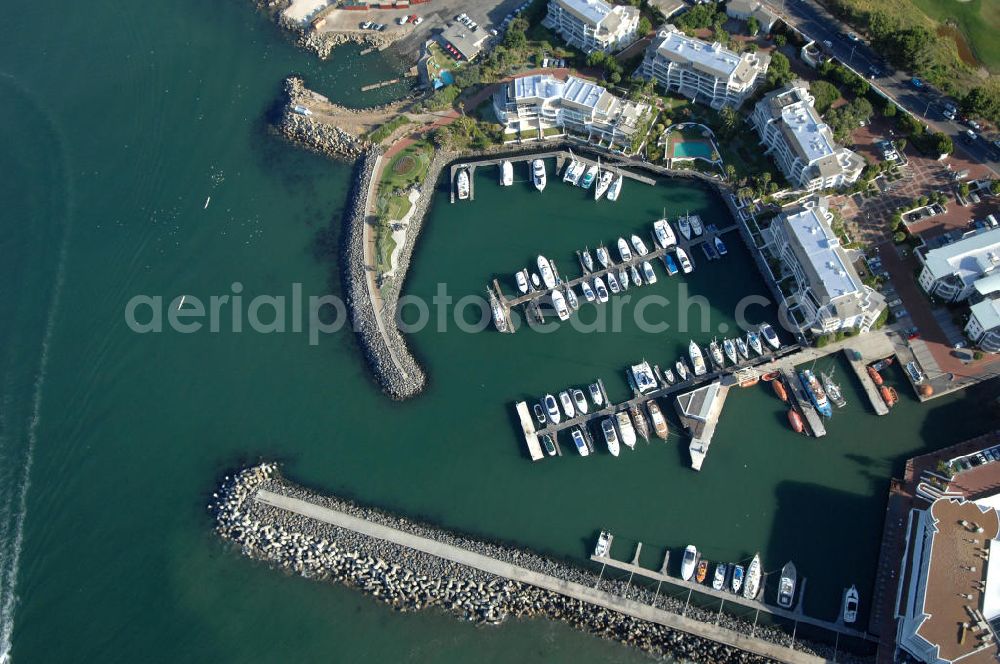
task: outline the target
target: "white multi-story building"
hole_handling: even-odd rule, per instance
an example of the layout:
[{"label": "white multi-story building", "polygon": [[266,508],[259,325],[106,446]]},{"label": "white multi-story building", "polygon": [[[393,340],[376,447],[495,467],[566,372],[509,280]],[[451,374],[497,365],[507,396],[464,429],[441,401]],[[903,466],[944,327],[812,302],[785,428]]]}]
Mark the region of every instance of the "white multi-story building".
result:
[{"label": "white multi-story building", "polygon": [[813,105],[815,99],[809,94],[808,85],[803,81],[796,81],[785,88],[769,93],[756,104],[751,120],[765,146],[789,181],[799,188],[811,191],[843,186],[857,182],[866,162],[861,156],[835,143],[832,131],[820,118]]},{"label": "white multi-story building", "polygon": [[565,82],[549,75],[531,75],[516,78],[498,90],[493,97],[494,110],[499,121],[504,124],[507,131],[538,131],[541,137],[548,128],[559,128],[565,131],[586,136],[589,140],[626,150],[630,148],[643,119],[651,111],[650,106],[618,98],[604,88],[585,80],[570,75]]},{"label": "white multi-story building", "polygon": [[897,622],[896,644],[919,661],[929,664],[995,664],[999,654],[995,632],[1000,612],[1000,567],[991,562],[992,549],[1000,532],[997,495],[973,501],[939,496],[928,508],[911,510],[907,524],[904,553],[900,569],[894,616]]},{"label": "white multi-story building", "polygon": [[660,30],[646,51],[644,59],[636,74],[644,78],[654,80],[665,89],[707,104],[717,109],[727,105],[737,109],[751,93],[766,72],[770,61],[769,55],[759,53],[747,53],[737,54],[718,43],[710,43],[687,36],[671,24]]},{"label": "white multi-story building", "polygon": [[970,317],[965,329],[966,335],[982,350],[993,353],[1000,352],[1000,299],[987,299],[970,307]]},{"label": "white multi-story building", "polygon": [[640,12],[638,8],[624,5],[612,5],[602,0],[550,0],[546,17],[542,22],[544,26],[556,32],[569,44],[589,53],[596,50],[607,52],[621,49],[634,41],[638,27]]},{"label": "white multi-story building", "polygon": [[810,331],[816,334],[823,334],[849,328],[867,332],[885,309],[885,301],[882,295],[863,283],[847,256],[831,226],[833,217],[827,208],[825,199],[814,197],[802,206],[779,214],[763,232],[766,250],[779,260],[793,278],[795,286],[785,302],[793,319],[798,321],[800,331]]},{"label": "white multi-story building", "polygon": [[991,229],[986,231],[971,234],[957,241],[926,252],[917,251],[917,255],[923,265],[918,281],[925,291],[929,294],[951,302],[966,300],[975,290],[976,282],[985,277],[1000,273],[1000,229]]},{"label": "white multi-story building", "polygon": [[752,17],[756,19],[759,23],[761,32],[765,34],[769,33],[779,18],[758,0],[730,0],[726,5],[726,13],[729,17],[740,19],[745,21]]}]

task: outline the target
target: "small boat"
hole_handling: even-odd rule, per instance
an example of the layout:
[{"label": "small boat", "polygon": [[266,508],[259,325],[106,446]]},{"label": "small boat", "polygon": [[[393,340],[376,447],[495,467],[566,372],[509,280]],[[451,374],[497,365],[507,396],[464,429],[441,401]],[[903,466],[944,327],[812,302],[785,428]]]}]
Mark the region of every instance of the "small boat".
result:
[{"label": "small boat", "polygon": [[584,393],[581,389],[574,388],[572,391],[572,395],[577,411],[582,414],[588,413],[589,407]]},{"label": "small boat", "polygon": [[673,372],[669,367],[663,373],[665,379],[668,383],[672,385],[676,383],[676,378]]},{"label": "small boat", "polygon": [[596,293],[598,302],[600,303],[604,303],[608,302],[609,298],[608,292],[603,282],[599,276],[594,279],[594,289]]},{"label": "small boat", "polygon": [[695,572],[699,555],[697,549],[694,545],[688,545],[685,549],[682,560],[681,567],[681,576],[683,580],[690,581]]},{"label": "small boat", "polygon": [[608,285],[612,294],[619,294],[621,290],[620,286],[614,273],[609,271],[606,275]]},{"label": "small boat", "polygon": [[598,557],[603,557],[608,555],[611,542],[611,534],[602,530],[600,534],[593,554]]},{"label": "small boat", "polygon": [[703,226],[700,217],[697,215],[687,215],[690,222],[692,234],[695,236],[701,236],[703,232]]},{"label": "small boat", "polygon": [[720,237],[716,236],[713,241],[716,250],[719,256],[724,256],[728,253],[728,249]]},{"label": "small boat", "polygon": [[644,285],[639,271],[635,264],[629,266],[631,278],[633,282],[636,286]]},{"label": "small boat", "polygon": [[606,269],[610,267],[611,261],[609,253],[607,249],[603,245],[597,246],[596,253],[598,262]]},{"label": "small boat", "polygon": [[508,322],[501,304],[492,291],[489,291],[489,297],[491,304],[492,315],[495,326],[501,332],[508,332]]},{"label": "small boat", "polygon": [[869,376],[872,380],[876,386],[881,386],[884,382],[882,377],[877,370],[876,370],[871,366],[867,367],[867,372]]},{"label": "small boat", "polygon": [[553,441],[552,435],[548,434],[543,434],[541,437],[542,444],[546,452],[550,457],[556,455],[557,451]]},{"label": "small boat", "polygon": [[694,267],[687,253],[682,248],[678,247],[676,249],[676,254],[682,270],[684,274],[688,274],[692,272]]},{"label": "small boat", "polygon": [[888,357],[873,363],[872,366],[876,371],[880,371],[893,364],[893,357]]},{"label": "small boat", "polygon": [[819,413],[828,418],[832,417],[832,409],[825,393],[819,382],[813,374],[811,370],[805,368],[799,375],[802,385],[816,409]]},{"label": "small boat", "polygon": [[669,433],[669,428],[660,408],[654,398],[646,402],[648,412],[653,424],[655,434],[661,439],[666,440]]},{"label": "small boat", "polygon": [[712,244],[708,242],[702,242],[701,245],[703,252],[708,260],[717,260],[718,256]]},{"label": "small boat", "polygon": [[846,624],[852,624],[856,622],[859,603],[859,594],[855,585],[852,585],[847,591],[844,598],[843,615],[843,619]]},{"label": "small boat", "polygon": [[535,417],[539,424],[544,424],[546,420],[543,408],[540,403],[533,403],[533,412]]},{"label": "small boat", "polygon": [[770,382],[780,378],[781,375],[779,371],[772,371],[767,373],[766,373],[761,376],[761,380],[768,382]]},{"label": "small boat", "polygon": [[663,254],[661,258],[664,264],[668,274],[670,276],[676,275],[679,271],[676,263],[673,258],[670,254]]},{"label": "small boat", "polygon": [[771,347],[775,350],[780,349],[780,341],[772,327],[767,323],[763,323],[759,329],[760,333]]},{"label": "small boat", "polygon": [[636,435],[628,413],[625,411],[620,411],[615,416],[617,421],[621,442],[633,450],[636,442]]},{"label": "small boat", "polygon": [[584,266],[587,271],[594,271],[594,264],[593,259],[589,251],[589,248],[585,248],[585,250],[581,254],[581,259]]},{"label": "small boat", "polygon": [[790,608],[793,603],[795,590],[797,579],[797,572],[794,563],[788,562],[782,567],[779,583],[777,602],[782,608]]},{"label": "small boat", "polygon": [[590,452],[583,434],[579,427],[573,427],[571,433],[573,441],[580,455],[584,457],[588,456]]},{"label": "small boat", "polygon": [[736,347],[733,340],[726,338],[723,342],[723,348],[726,356],[732,364],[737,364],[738,360],[736,352]]},{"label": "small boat", "polygon": [[737,350],[740,356],[744,358],[749,359],[749,350],[747,346],[746,341],[741,337],[736,337],[735,342]]},{"label": "small boat", "polygon": [[628,289],[629,285],[629,275],[627,270],[623,267],[618,270],[618,279],[622,287],[623,291]]},{"label": "small boat", "polygon": [[709,345],[709,354],[712,361],[716,368],[720,369],[724,368],[725,364],[723,352],[719,344],[716,339],[714,339]]},{"label": "small boat", "polygon": [[744,577],[744,567],[738,564],[733,566],[733,569],[730,586],[733,593],[738,595],[741,591]]},{"label": "small boat", "polygon": [[575,310],[579,309],[579,301],[575,292],[573,288],[569,286],[565,286],[565,296],[571,310]]},{"label": "small boat", "polygon": [[679,229],[682,236],[687,240],[691,240],[691,225],[689,217],[685,216],[686,217],[679,217],[677,223]]},{"label": "small boat", "polygon": [[527,294],[529,287],[528,282],[528,278],[526,275],[526,271],[522,270],[515,274],[515,278],[518,291],[523,294]]},{"label": "small boat", "polygon": [[772,387],[776,395],[782,401],[788,403],[788,395],[786,389],[782,380],[777,379],[771,381]]},{"label": "small boat", "polygon": [[695,578],[698,583],[703,583],[707,577],[708,565],[708,561],[704,560],[700,560],[698,564],[696,573]]},{"label": "small boat", "polygon": [[688,380],[688,372],[686,364],[682,360],[678,360],[675,364],[675,367],[680,380],[684,381]]},{"label": "small boat", "polygon": [[691,340],[689,343],[689,355],[691,359],[693,370],[695,376],[701,376],[707,374],[707,367],[698,344]]},{"label": "small boat", "polygon": [[630,384],[641,394],[645,394],[657,388],[658,386],[654,373],[647,361],[644,361],[630,367],[628,376]]},{"label": "small boat", "polygon": [[595,201],[600,199],[608,190],[614,180],[614,175],[610,170],[605,170],[598,176],[595,188]]},{"label": "small boat", "polygon": [[650,262],[648,260],[642,262],[642,268],[645,279],[648,284],[656,284],[657,278]]},{"label": "small boat", "polygon": [[623,183],[623,177],[620,173],[610,186],[607,193],[607,200],[616,202],[620,194]]},{"label": "small boat", "polygon": [[470,194],[470,183],[469,174],[466,169],[462,169],[458,172],[456,185],[459,200],[464,200],[468,199]]},{"label": "small boat", "polygon": [[501,186],[509,186],[513,184],[513,166],[511,162],[507,160],[504,160],[501,165]]},{"label": "small boat", "polygon": [[633,233],[630,237],[630,241],[633,247],[638,254],[638,255],[643,256],[649,253],[647,247],[639,236]]},{"label": "small boat", "polygon": [[834,382],[832,374],[821,373],[822,383],[829,399],[838,408],[842,408],[846,406],[847,402],[843,396],[839,385]]},{"label": "small boat", "polygon": [[795,409],[789,409],[788,416],[789,424],[796,433],[803,433],[804,429],[804,423],[800,414]]},{"label": "small boat", "polygon": [[563,178],[564,182],[573,185],[577,184],[584,169],[584,165],[575,159],[572,159],[565,170]]},{"label": "small boat", "polygon": [[596,164],[594,164],[587,168],[582,177],[579,184],[583,189],[589,189],[593,184],[597,176],[599,168]]},{"label": "small boat", "polygon": [[553,395],[549,394],[545,394],[543,402],[549,419],[553,424],[559,424],[561,420],[561,415],[559,410],[558,403]]},{"label": "small boat", "polygon": [[712,588],[718,591],[723,589],[728,573],[728,564],[719,562],[716,565],[713,576],[712,584]]},{"label": "small boat", "polygon": [[637,406],[631,406],[629,409],[630,416],[637,432],[647,443],[649,439],[649,430],[647,422],[642,413]]},{"label": "small boat", "polygon": [[762,575],[761,564],[759,554],[756,553],[747,569],[743,585],[743,596],[747,599],[755,599],[759,592]]},{"label": "small boat", "polygon": [[540,255],[537,258],[537,265],[543,282],[546,288],[549,289],[554,288],[556,284],[554,274],[548,260],[544,256]]},{"label": "small boat", "polygon": [[[211,200],[211,196],[208,196],[203,206],[203,210],[207,209],[209,205]],[[8,659],[7,659],[5,654],[4,659],[0,660],[1,664],[6,664],[10,660]]]},{"label": "small boat", "polygon": [[535,159],[532,163],[532,177],[534,186],[539,192],[543,191],[546,185],[546,170],[544,161],[541,159]]},{"label": "small boat", "polygon": [[604,399],[600,389],[600,385],[597,383],[591,383],[588,387],[591,400],[597,407],[602,407],[604,403]]},{"label": "small boat", "polygon": [[531,273],[530,277],[533,288],[538,289],[541,287],[541,281],[537,273]]},{"label": "small boat", "polygon": [[553,290],[551,293],[551,298],[553,306],[559,319],[563,321],[568,320],[571,314],[563,294],[558,290]]},{"label": "small boat", "polygon": [[568,418],[571,419],[577,415],[571,398],[568,392],[564,390],[559,393],[559,399],[563,410]]},{"label": "small boat", "polygon": [[581,282],[580,286],[584,296],[587,302],[594,302],[596,298],[593,290],[588,282],[584,280]]},{"label": "small boat", "polygon": [[880,394],[887,406],[892,407],[898,402],[898,395],[894,388],[883,386],[880,389]]},{"label": "small boat", "polygon": [[623,262],[628,262],[632,260],[633,256],[628,244],[622,237],[617,240],[617,247],[620,255]]},{"label": "small boat", "polygon": [[751,330],[747,334],[747,342],[750,348],[758,355],[763,355],[763,350],[759,334]]},{"label": "small boat", "polygon": [[661,248],[666,249],[676,244],[676,238],[671,228],[665,218],[663,218],[653,223],[654,232],[657,242]]}]

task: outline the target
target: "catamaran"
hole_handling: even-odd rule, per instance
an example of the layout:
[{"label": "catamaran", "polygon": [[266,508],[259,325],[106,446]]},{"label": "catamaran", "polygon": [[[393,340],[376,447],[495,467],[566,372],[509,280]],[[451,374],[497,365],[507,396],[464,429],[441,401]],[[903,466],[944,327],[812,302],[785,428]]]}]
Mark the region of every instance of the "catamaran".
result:
[{"label": "catamaran", "polygon": [[507,160],[504,160],[501,165],[501,186],[509,186],[513,184],[513,166],[511,162]]},{"label": "catamaran", "polygon": [[681,235],[687,240],[691,240],[691,224],[690,219],[687,215],[683,217],[679,217],[677,222]]},{"label": "catamaran", "polygon": [[549,289],[554,288],[556,284],[553,272],[549,262],[543,255],[539,255],[536,262],[543,282],[546,288]]},{"label": "catamaran", "polygon": [[609,451],[613,456],[617,457],[620,451],[619,442],[613,419],[609,417],[602,420],[601,425],[603,435]]},{"label": "catamaran", "polygon": [[614,177],[613,173],[609,170],[605,170],[599,174],[595,188],[595,201],[598,200],[607,192],[613,181]]},{"label": "catamaran", "polygon": [[648,362],[644,361],[639,364],[630,366],[630,373],[631,381],[637,390],[642,394],[655,390],[658,386],[652,370]]},{"label": "catamaran", "polygon": [[563,178],[564,182],[573,185],[577,184],[584,169],[584,164],[573,158],[567,167],[566,167]]},{"label": "catamaran", "polygon": [[655,434],[661,439],[666,440],[668,436],[669,430],[668,425],[655,399],[650,399],[646,404],[651,419],[653,423]]},{"label": "catamaran", "polygon": [[763,350],[759,334],[751,330],[747,332],[747,342],[750,348],[758,355],[763,355]]},{"label": "catamaran", "polygon": [[694,574],[697,564],[699,556],[697,548],[693,545],[688,545],[685,549],[682,560],[681,567],[681,576],[684,581],[690,581]]},{"label": "catamaran", "polygon": [[632,257],[632,253],[627,242],[622,238],[618,238],[617,243],[617,248],[623,262],[627,262],[631,261]]},{"label": "catamaran", "polygon": [[581,254],[581,259],[584,266],[587,271],[591,272],[594,270],[594,266],[593,259],[589,251],[589,248],[585,248],[585,250]]},{"label": "catamaran", "polygon": [[606,275],[608,286],[612,294],[619,294],[621,290],[620,286],[614,273],[609,271]]},{"label": "catamaran", "polygon": [[568,391],[564,390],[558,394],[562,408],[567,417],[571,419],[576,416],[576,411]]},{"label": "catamaran", "polygon": [[535,159],[532,163],[532,175],[534,186],[539,192],[543,191],[546,185],[546,170],[544,161],[541,159]]},{"label": "catamaran", "polygon": [[747,569],[743,587],[743,596],[747,599],[755,599],[759,592],[762,573],[761,564],[759,554],[755,555]]},{"label": "catamaran", "polygon": [[635,234],[631,234],[630,239],[631,243],[636,252],[641,256],[647,255],[648,250],[646,246],[640,237]]},{"label": "catamaran", "polygon": [[797,579],[797,572],[794,563],[790,561],[782,567],[779,583],[777,602],[782,608],[790,608],[793,603],[794,595]]},{"label": "catamaran", "polygon": [[666,253],[661,256],[661,259],[664,264],[669,277],[677,274],[679,270],[676,263],[671,255]]},{"label": "catamaran", "polygon": [[710,358],[717,369],[722,369],[725,365],[723,353],[717,340],[715,338],[709,345]]},{"label": "catamaran", "polygon": [[687,216],[690,222],[692,234],[697,237],[703,235],[703,225],[701,220],[698,215],[692,215],[688,214]]},{"label": "catamaran", "polygon": [[656,239],[661,248],[666,249],[676,244],[676,237],[667,220],[664,218],[654,222],[653,226]]},{"label": "catamaran", "polygon": [[582,432],[579,427],[573,427],[572,432],[572,439],[580,455],[585,457],[589,455],[589,450]]},{"label": "catamaran", "polygon": [[689,343],[689,356],[690,356],[695,376],[701,376],[707,374],[707,367],[698,344],[691,340]]},{"label": "catamaran", "polygon": [[585,189],[589,189],[594,182],[598,174],[599,168],[595,163],[585,170],[579,185]]},{"label": "catamaran", "polygon": [[647,283],[650,284],[655,284],[657,280],[655,273],[651,264],[649,261],[643,261],[642,266],[643,274]]},{"label": "catamaran", "polygon": [[458,198],[461,200],[465,200],[469,198],[470,192],[470,183],[469,174],[466,169],[461,169],[457,176],[457,188]]},{"label": "catamaran", "polygon": [[738,360],[736,351],[736,347],[734,343],[731,339],[726,338],[723,342],[723,348],[726,356],[732,364],[737,364]]},{"label": "catamaran", "polygon": [[554,424],[559,424],[561,420],[561,415],[559,410],[558,403],[553,395],[547,393],[544,397],[544,404],[549,420]]},{"label": "catamaran", "polygon": [[606,247],[601,245],[596,248],[596,254],[598,262],[606,269],[610,267],[611,261],[609,253]]},{"label": "catamaran", "polygon": [[620,173],[610,186],[607,193],[607,200],[616,202],[620,194],[623,182],[623,177]]},{"label": "catamaran", "polygon": [[676,247],[676,254],[682,270],[684,274],[690,274],[693,270],[693,264],[688,255],[681,247]]},{"label": "catamaran", "polygon": [[760,334],[762,335],[769,345],[771,345],[774,350],[778,350],[780,347],[780,341],[772,327],[767,323],[763,323],[759,329]]},{"label": "catamaran", "polygon": [[636,436],[629,414],[625,411],[620,411],[615,416],[617,421],[621,442],[633,450],[636,442]]},{"label": "catamaran", "polygon": [[518,291],[525,295],[528,291],[528,279],[526,275],[526,270],[522,270],[515,274],[515,278]]},{"label": "catamaran", "polygon": [[596,298],[593,290],[587,281],[582,281],[580,285],[582,291],[585,298],[588,302],[594,302]]},{"label": "catamaran", "polygon": [[551,294],[552,303],[556,311],[558,318],[563,321],[568,320],[570,316],[570,312],[563,294],[558,290],[553,290]]},{"label": "catamaran", "polygon": [[597,299],[599,303],[604,303],[608,302],[609,298],[608,292],[601,278],[597,276],[594,280],[594,289],[596,292]]}]

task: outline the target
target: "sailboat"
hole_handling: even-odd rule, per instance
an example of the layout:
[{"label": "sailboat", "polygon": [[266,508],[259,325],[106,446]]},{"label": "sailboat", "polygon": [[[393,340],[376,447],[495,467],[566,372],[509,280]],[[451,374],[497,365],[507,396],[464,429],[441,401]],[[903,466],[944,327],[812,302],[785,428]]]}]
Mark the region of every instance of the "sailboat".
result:
[{"label": "sailboat", "polygon": [[595,201],[601,198],[609,188],[613,181],[614,175],[610,170],[605,170],[599,174],[595,188]]},{"label": "sailboat", "polygon": [[839,408],[845,407],[847,403],[839,386],[833,380],[833,373],[828,374],[821,372],[822,383],[827,396],[832,403]]},{"label": "sailboat", "polygon": [[735,340],[736,347],[739,355],[746,359],[749,359],[749,350],[747,346],[746,341],[741,336],[737,336]]},{"label": "sailboat", "polygon": [[594,269],[594,264],[593,259],[589,251],[589,246],[581,253],[581,260],[584,267],[588,272],[592,272]]},{"label": "sailboat", "polygon": [[679,216],[677,224],[682,236],[687,240],[691,240],[691,224],[690,220],[688,216],[680,217]]},{"label": "sailboat", "polygon": [[723,353],[717,340],[715,338],[709,345],[709,351],[711,359],[717,369],[722,369],[725,365]]},{"label": "sailboat", "polygon": [[751,330],[747,332],[747,342],[749,347],[758,355],[763,355],[763,351],[761,341],[758,333]]},{"label": "sailboat", "polygon": [[637,406],[632,405],[629,409],[629,412],[637,432],[647,443],[649,439],[649,430],[647,421]]},{"label": "sailboat", "polygon": [[606,247],[599,245],[596,249],[596,254],[598,262],[606,269],[610,267],[611,261],[609,253]]},{"label": "sailboat", "polygon": [[755,599],[759,592],[762,575],[761,564],[759,554],[756,553],[747,569],[743,587],[743,596],[747,599]]},{"label": "sailboat", "polygon": [[607,200],[612,201],[617,201],[620,194],[623,182],[623,176],[619,173],[608,189],[607,194]]},{"label": "sailboat", "polygon": [[500,332],[508,332],[508,323],[502,307],[498,299],[495,295],[492,290],[488,290],[489,298],[491,305],[493,320],[496,327]]},{"label": "sailboat", "polygon": [[731,339],[726,338],[723,342],[723,347],[726,356],[732,364],[737,364],[738,361],[735,344]]}]

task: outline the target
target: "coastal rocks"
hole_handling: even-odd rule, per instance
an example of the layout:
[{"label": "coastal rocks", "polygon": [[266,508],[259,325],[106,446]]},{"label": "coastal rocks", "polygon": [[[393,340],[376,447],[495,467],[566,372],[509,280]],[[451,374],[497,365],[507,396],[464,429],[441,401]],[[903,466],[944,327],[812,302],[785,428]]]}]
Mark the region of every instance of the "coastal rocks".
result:
[{"label": "coastal rocks", "polygon": [[[636,647],[658,657],[668,657],[715,664],[763,662],[763,657],[532,586],[514,581],[312,519],[254,500],[260,488],[295,498],[431,540],[442,542],[568,581],[592,587],[614,594],[749,635],[753,625],[732,616],[702,609],[635,584],[599,578],[595,574],[512,547],[466,537],[360,506],[334,497],[318,495],[284,480],[275,464],[264,463],[226,477],[210,502],[217,534],[238,546],[244,555],[304,577],[341,583],[359,589],[403,612],[438,607],[464,620],[484,624],[497,624],[509,618],[546,617],[567,622],[584,631]],[[776,628],[757,625],[754,636],[787,646],[792,642],[788,634]],[[832,648],[796,641],[796,650],[831,657]],[[857,661],[841,650],[836,659],[843,662]]]},{"label": "coastal rocks", "polygon": [[350,43],[358,44],[381,50],[392,44],[395,40],[396,32],[384,33],[369,31],[332,31],[320,32],[313,30],[296,30],[300,34],[296,42],[300,47],[314,52],[322,59],[328,58],[334,49],[339,46]]},{"label": "coastal rocks", "polygon": [[301,79],[291,77],[286,79],[284,89],[287,101],[284,105],[280,120],[277,124],[278,131],[288,140],[320,154],[339,159],[356,159],[369,144],[329,122],[321,121],[313,115],[300,114],[294,110],[298,107],[307,108],[318,101],[327,101],[323,97],[306,89]]}]

